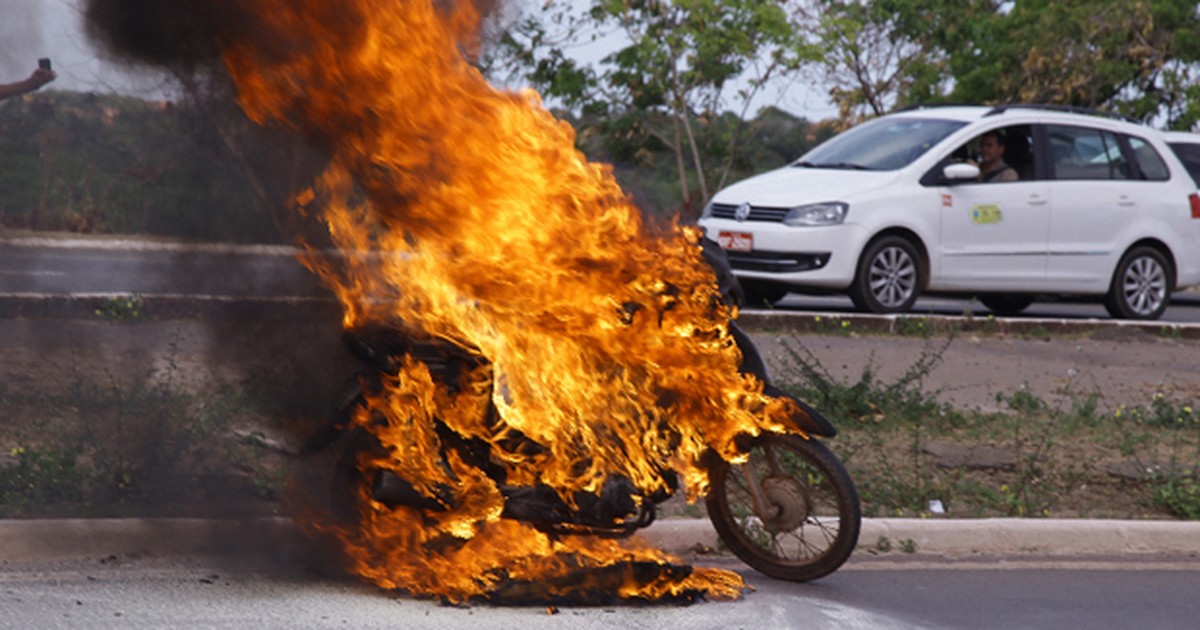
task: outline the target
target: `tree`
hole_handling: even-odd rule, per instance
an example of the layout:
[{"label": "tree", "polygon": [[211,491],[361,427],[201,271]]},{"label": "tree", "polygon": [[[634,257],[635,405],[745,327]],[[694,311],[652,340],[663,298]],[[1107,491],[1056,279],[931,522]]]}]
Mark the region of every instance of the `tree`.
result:
[{"label": "tree", "polygon": [[946,55],[931,39],[922,37],[916,22],[929,12],[929,3],[900,0],[865,2],[853,0],[810,0],[799,9],[808,39],[820,52],[818,63],[832,100],[837,106],[843,124],[850,124],[866,116],[878,116],[910,103],[922,103],[939,99],[949,78],[946,72]]},{"label": "tree", "polygon": [[1200,118],[1200,89],[1194,86],[1200,74],[1200,19],[1195,2],[1176,0],[1082,0],[1074,2],[1051,0],[879,0],[810,0],[804,7],[803,23],[811,42],[820,47],[825,80],[844,120],[881,114],[904,105],[942,102],[1058,104],[1112,110],[1148,121],[1161,122],[1173,128],[1191,128]]},{"label": "tree", "polygon": [[[728,174],[742,130],[740,126],[728,131],[719,146],[702,147],[698,126],[708,126],[725,111],[736,109],[744,122],[752,100],[770,79],[798,68],[813,52],[797,39],[799,30],[785,0],[595,0],[582,12],[575,12],[572,5],[551,1],[543,7],[550,18],[521,20],[501,38],[501,50],[524,71],[524,77],[550,97],[561,99],[568,107],[607,119],[600,131],[624,143],[636,142],[645,147],[666,147],[672,153],[679,179],[681,206],[693,209],[711,194],[714,175],[719,187]],[[593,64],[583,64],[569,57],[567,46],[582,37],[598,37],[610,34],[621,42],[614,51]]]},{"label": "tree", "polygon": [[955,28],[927,29],[922,36],[946,51],[954,84],[952,98],[969,101],[997,103],[1016,102],[1045,103],[1109,109],[1149,121],[1161,118],[1171,127],[1191,127],[1197,120],[1197,94],[1192,86],[1200,56],[1200,20],[1195,3],[1176,0],[1084,0],[1072,3],[1052,0],[1024,0],[1014,3],[995,3],[993,11],[952,18]]}]

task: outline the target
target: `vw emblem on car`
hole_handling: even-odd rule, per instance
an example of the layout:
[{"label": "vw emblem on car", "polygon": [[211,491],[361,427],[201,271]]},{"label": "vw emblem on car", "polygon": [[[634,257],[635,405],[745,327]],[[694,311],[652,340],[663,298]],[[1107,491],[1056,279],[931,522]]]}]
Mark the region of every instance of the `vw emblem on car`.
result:
[{"label": "vw emblem on car", "polygon": [[742,222],[749,218],[751,211],[751,203],[745,202],[736,207],[734,213],[734,217],[737,221]]}]

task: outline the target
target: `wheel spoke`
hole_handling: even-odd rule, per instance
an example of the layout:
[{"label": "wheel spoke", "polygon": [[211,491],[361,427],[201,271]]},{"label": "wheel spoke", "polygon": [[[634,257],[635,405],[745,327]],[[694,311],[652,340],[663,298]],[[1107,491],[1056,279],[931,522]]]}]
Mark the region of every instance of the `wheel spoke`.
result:
[{"label": "wheel spoke", "polygon": [[[798,543],[797,556],[804,558],[808,558],[817,557],[821,555],[827,547],[827,545],[819,545],[813,542],[809,541],[805,535],[805,530],[802,529],[792,534],[796,539]],[[830,542],[827,539],[826,543]]]}]

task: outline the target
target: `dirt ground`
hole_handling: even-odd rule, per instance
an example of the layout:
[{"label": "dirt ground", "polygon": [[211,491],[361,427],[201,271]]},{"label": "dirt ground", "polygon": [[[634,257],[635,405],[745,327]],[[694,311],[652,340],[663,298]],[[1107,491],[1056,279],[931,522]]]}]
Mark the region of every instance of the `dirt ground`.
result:
[{"label": "dirt ground", "polygon": [[[110,440],[108,446],[87,446],[82,459],[145,459],[145,449],[162,451],[150,459],[157,467],[138,470],[142,477],[187,477],[175,486],[160,484],[170,514],[204,513],[217,498],[239,496],[271,511],[278,509],[284,467],[295,461],[298,427],[311,427],[332,409],[343,384],[359,367],[341,345],[339,321],[320,317],[250,321],[137,319],[121,322],[81,317],[73,319],[0,318],[0,466],[16,462],[13,449],[60,440]],[[894,382],[929,351],[941,358],[921,384],[924,391],[961,409],[1000,410],[996,396],[1023,389],[1053,405],[1096,394],[1102,410],[1145,405],[1160,391],[1183,400],[1200,400],[1200,341],[1114,329],[1077,337],[1040,337],[961,334],[952,340],[873,335],[775,334],[750,330],[777,378],[795,366],[787,350],[805,350],[834,378],[854,383],[868,365],[881,383]],[[1108,493],[1118,497],[1126,493],[1124,484],[1101,475]],[[1120,515],[1137,513],[1143,504],[1122,497]],[[197,426],[168,426],[159,421],[169,413]],[[119,505],[122,480],[110,481],[109,500]],[[1098,489],[1092,488],[1079,503],[1094,502]],[[188,447],[186,440],[202,440],[206,449]],[[155,393],[170,390],[166,399]]]},{"label": "dirt ground", "polygon": [[[1103,406],[1147,405],[1158,391],[1172,392],[1183,398],[1200,399],[1200,341],[1166,338],[1132,330],[1114,328],[1091,333],[1085,337],[1034,337],[961,334],[940,352],[941,359],[923,382],[925,392],[938,392],[939,399],[962,409],[997,410],[996,393],[1010,394],[1023,388],[1052,405],[1067,402],[1072,398],[1098,394]],[[892,382],[912,367],[924,351],[940,351],[946,338],[925,339],[893,336],[787,335],[758,334],[754,337],[776,372],[786,372],[792,360],[787,349],[806,348],[835,379],[857,381],[864,367],[869,365],[883,383]]]}]

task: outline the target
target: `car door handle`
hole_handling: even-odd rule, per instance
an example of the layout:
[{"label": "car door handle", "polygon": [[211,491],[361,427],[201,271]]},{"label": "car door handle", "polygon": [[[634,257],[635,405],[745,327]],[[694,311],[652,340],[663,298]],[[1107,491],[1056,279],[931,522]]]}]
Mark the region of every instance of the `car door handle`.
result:
[{"label": "car door handle", "polygon": [[1126,195],[1119,196],[1118,205],[1122,207],[1131,207],[1136,205],[1136,201],[1128,196]]},{"label": "car door handle", "polygon": [[1047,199],[1040,195],[1034,194],[1028,197],[1027,203],[1034,206],[1043,205],[1047,203]]}]

